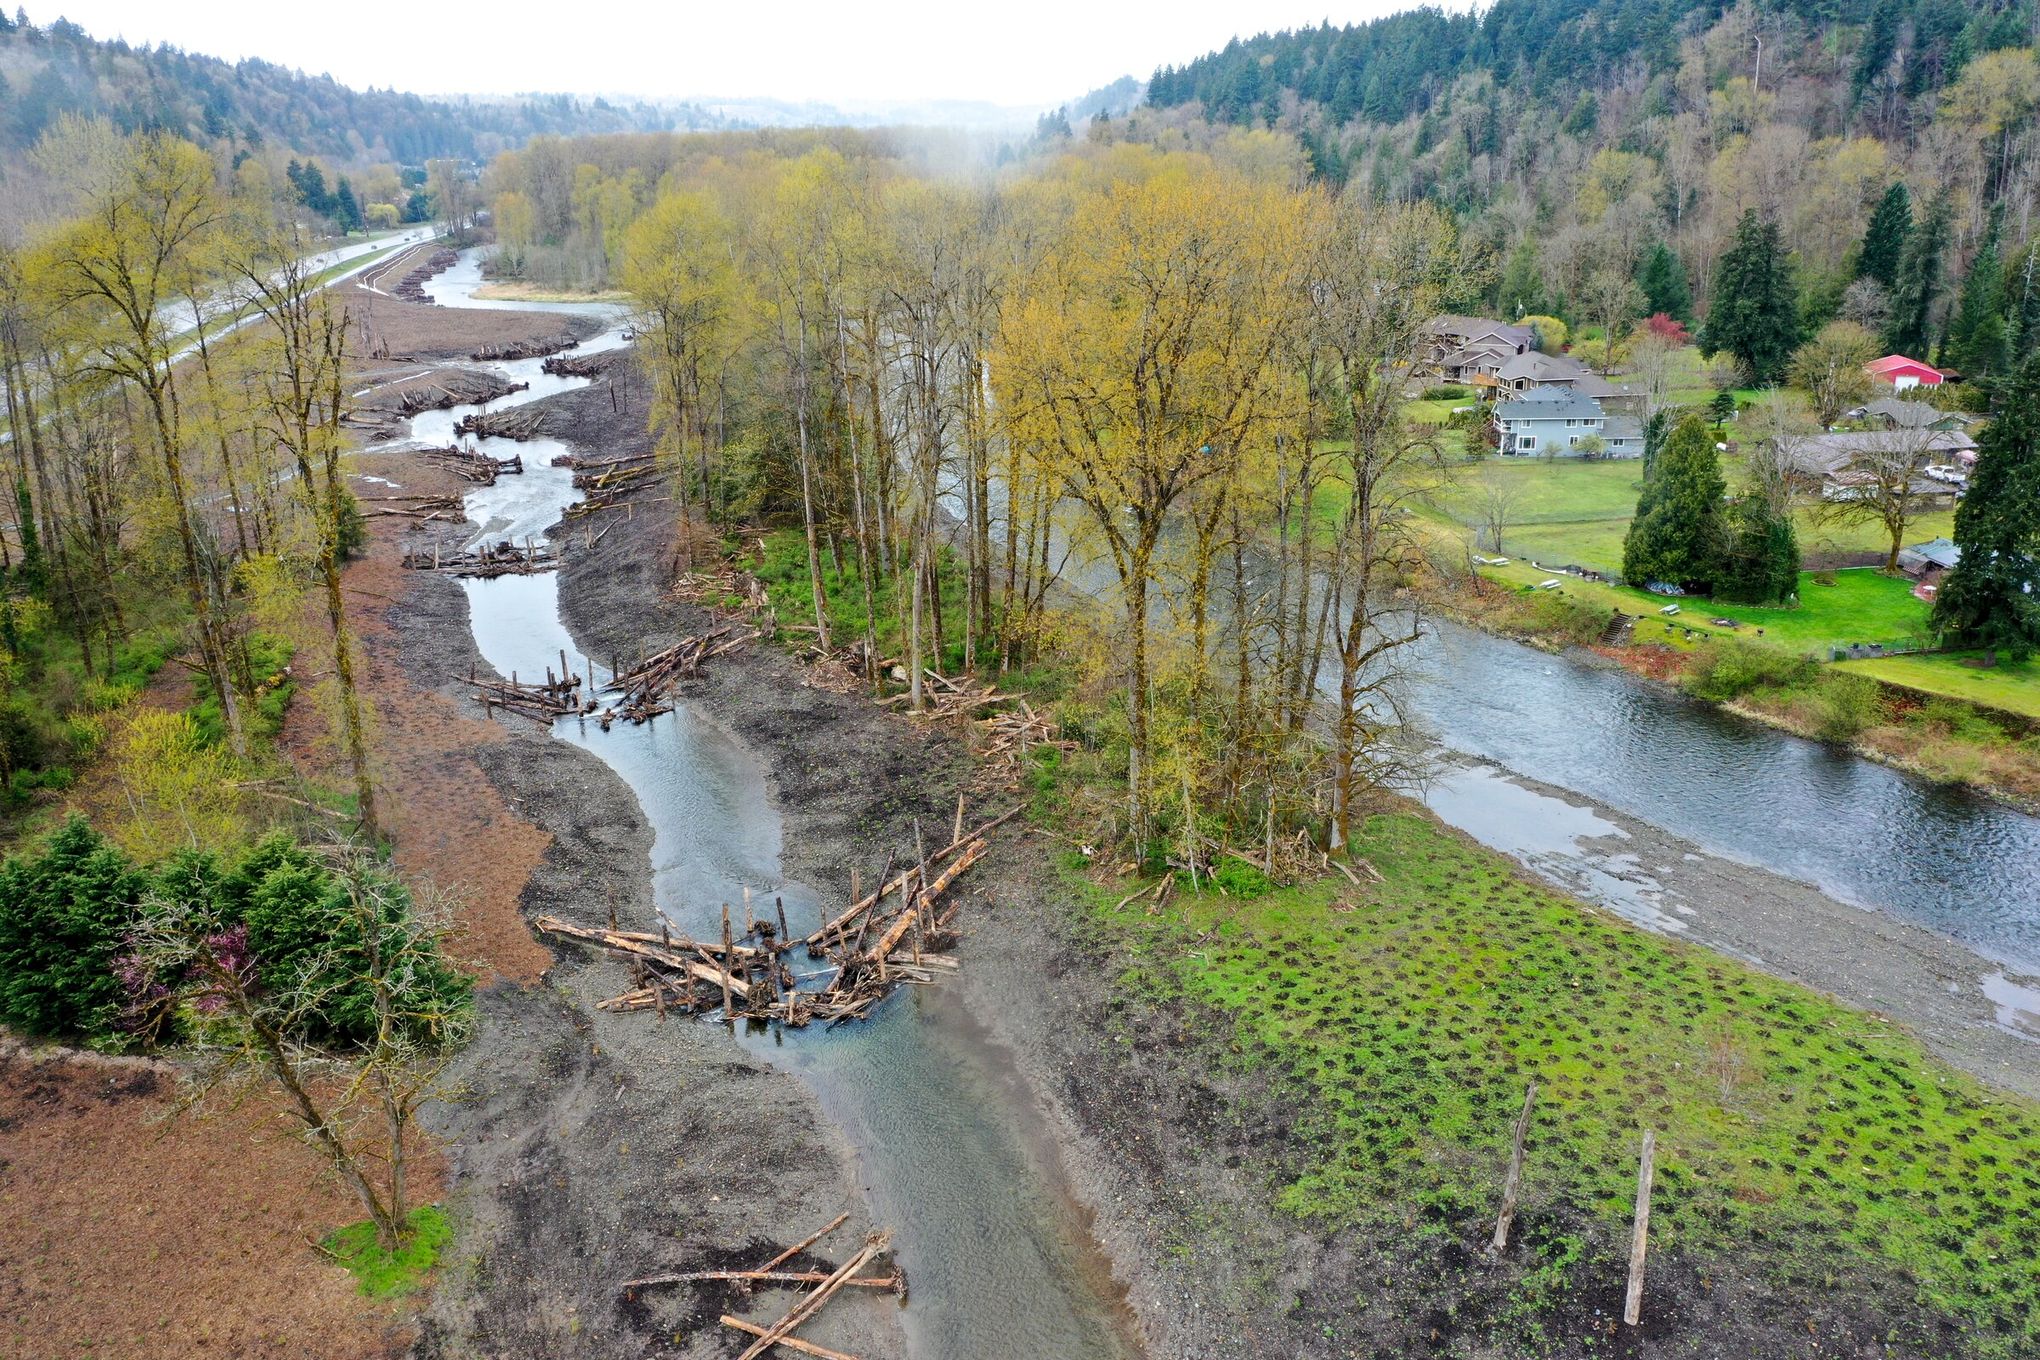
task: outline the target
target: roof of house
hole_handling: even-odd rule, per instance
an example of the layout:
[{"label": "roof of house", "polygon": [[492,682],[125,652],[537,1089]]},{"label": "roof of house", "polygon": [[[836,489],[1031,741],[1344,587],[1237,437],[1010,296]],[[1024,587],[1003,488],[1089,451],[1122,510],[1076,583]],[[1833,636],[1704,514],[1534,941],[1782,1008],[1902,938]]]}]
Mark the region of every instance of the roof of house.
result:
[{"label": "roof of house", "polygon": [[[1793,440],[1787,451],[1793,470],[1805,476],[1837,479],[1865,455],[1903,454],[1923,465],[1932,455],[1956,453],[1976,446],[1966,432],[1912,430],[1899,432],[1873,431],[1831,433]],[[1944,491],[1949,488],[1936,484],[1928,490]]]},{"label": "roof of house", "polygon": [[1595,377],[1584,365],[1568,356],[1552,356],[1535,350],[1511,357],[1498,371],[1498,376],[1507,382],[1526,381],[1539,384],[1552,382],[1573,383]]},{"label": "roof of house", "polygon": [[1498,402],[1495,409],[1496,418],[1503,420],[1552,420],[1600,418],[1603,414],[1600,404],[1587,395],[1562,386],[1540,386],[1512,399]]},{"label": "roof of house", "polygon": [[1915,558],[1927,564],[1945,569],[1952,569],[1958,564],[1961,554],[1960,547],[1945,537],[1939,537],[1928,542],[1907,547],[1900,557],[1902,562],[1908,558]]},{"label": "roof of house", "polygon": [[1895,398],[1884,398],[1870,403],[1865,409],[1867,415],[1887,420],[1900,427],[1917,429],[1931,426],[1942,418],[1942,413],[1928,403],[1911,401]]},{"label": "roof of house", "polygon": [[1496,339],[1482,339],[1466,344],[1445,355],[1438,361],[1442,367],[1462,368],[1483,360],[1498,364],[1516,353],[1514,347],[1504,341]]},{"label": "roof of house", "polygon": [[1611,441],[1618,440],[1640,440],[1643,436],[1643,425],[1641,420],[1633,416],[1620,414],[1610,414],[1604,419],[1603,430],[1604,436]]},{"label": "roof of house", "polygon": [[1878,376],[1902,372],[1910,372],[1932,376],[1937,379],[1943,376],[1940,371],[1925,363],[1902,355],[1892,354],[1872,361],[1864,366],[1867,371]]},{"label": "roof of house", "polygon": [[1462,345],[1486,337],[1495,337],[1513,345],[1530,345],[1535,337],[1530,328],[1506,323],[1488,318],[1447,314],[1434,317],[1426,327],[1432,334],[1457,339]]}]

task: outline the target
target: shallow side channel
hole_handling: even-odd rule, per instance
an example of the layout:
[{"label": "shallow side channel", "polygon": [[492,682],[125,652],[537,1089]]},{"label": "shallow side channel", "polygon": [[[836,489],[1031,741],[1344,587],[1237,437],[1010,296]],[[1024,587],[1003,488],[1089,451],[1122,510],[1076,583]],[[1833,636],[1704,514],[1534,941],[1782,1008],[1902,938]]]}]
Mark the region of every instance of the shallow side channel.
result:
[{"label": "shallow side channel", "polygon": [[[739,1041],[804,1080],[855,1152],[875,1221],[889,1228],[912,1289],[903,1319],[911,1354],[929,1360],[1000,1355],[1118,1358],[1132,1353],[1109,1272],[1062,1185],[1049,1138],[1028,1097],[1006,1074],[959,1002],[935,989],[906,989],[868,1022],[831,1032],[748,1027]],[[640,727],[620,724],[607,733],[582,720],[563,720],[552,731],[604,760],[632,788],[653,831],[654,905],[679,931],[703,937],[720,932],[722,903],[740,901],[747,886],[764,910],[778,896],[794,923],[816,919],[817,896],[780,873],[780,820],[769,799],[763,770],[741,743],[683,701],[672,714]],[[576,670],[587,663],[561,620],[558,577],[548,574],[465,582],[478,650],[498,672],[536,678],[565,652]],[[521,453],[527,470],[468,496],[469,515],[490,538],[537,536],[576,498],[569,472],[548,462],[562,448],[547,441],[483,441],[477,447],[499,458]],[[476,407],[421,416],[412,437],[431,438]],[[532,361],[496,367],[522,381]],[[616,344],[613,332],[588,343],[590,349]],[[535,400],[540,390],[494,403]],[[548,379],[550,392],[575,381]]]}]

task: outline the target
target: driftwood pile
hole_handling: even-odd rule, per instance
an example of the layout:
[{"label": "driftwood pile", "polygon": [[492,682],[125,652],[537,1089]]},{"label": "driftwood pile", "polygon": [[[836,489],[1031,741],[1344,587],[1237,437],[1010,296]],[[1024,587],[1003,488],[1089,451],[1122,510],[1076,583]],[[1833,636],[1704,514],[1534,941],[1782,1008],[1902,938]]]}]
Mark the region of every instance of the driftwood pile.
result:
[{"label": "driftwood pile", "polygon": [[1025,699],[1018,699],[1017,707],[1002,710],[978,721],[980,737],[976,753],[985,766],[979,787],[998,785],[1009,788],[1016,786],[1025,769],[1030,752],[1045,746],[1053,746],[1065,753],[1076,751],[1077,743],[1059,737],[1055,723],[1045,715],[1038,714]]},{"label": "driftwood pile", "polygon": [[618,718],[638,724],[672,710],[670,691],[679,680],[698,676],[703,662],[732,651],[759,636],[756,632],[737,633],[734,625],[725,625],[700,635],[689,637],[625,670],[619,665],[613,668],[613,687],[622,693],[618,702],[598,715],[598,721],[605,731]]},{"label": "driftwood pile", "polygon": [[551,355],[570,349],[581,342],[573,336],[564,332],[550,336],[530,338],[510,342],[486,344],[472,353],[471,358],[477,361],[521,360]]},{"label": "driftwood pile", "polygon": [[507,681],[479,676],[471,669],[462,682],[472,686],[490,714],[499,707],[548,725],[557,718],[586,711],[587,704],[580,695],[584,678],[571,673],[563,650],[560,654],[560,670],[556,672],[548,665],[544,682],[520,682],[515,670]]},{"label": "driftwood pile", "polygon": [[[957,962],[943,951],[954,943],[956,908],[943,900],[958,878],[988,853],[990,832],[1017,813],[1017,809],[970,832],[961,831],[961,818],[951,843],[897,875],[889,861],[877,890],[860,898],[802,939],[791,938],[782,900],[775,899],[773,916],[747,920],[742,934],[734,934],[728,905],[724,905],[721,943],[688,940],[663,925],[657,933],[588,928],[546,916],[533,922],[539,931],[598,945],[630,961],[634,973],[632,990],[599,1004],[604,1010],[720,1015],[725,1021],[748,1016],[798,1028],[819,1021],[833,1025],[867,1017],[899,984],[933,982],[937,971],[954,970]],[[784,957],[798,945],[830,965],[807,979],[798,978]],[[820,988],[802,988],[802,980],[830,979]],[[744,915],[752,917],[747,895]]]},{"label": "driftwood pile", "polygon": [[531,542],[520,545],[508,539],[457,553],[445,553],[437,542],[428,550],[407,551],[401,565],[410,569],[439,571],[458,577],[489,579],[507,575],[532,575],[557,569],[559,561],[545,542]]},{"label": "driftwood pile", "polygon": [[[975,682],[942,676],[932,669],[924,669],[923,707],[915,716],[933,719],[942,719],[976,715],[977,711],[992,704],[1018,699],[1018,695],[998,693],[994,683],[979,687]],[[903,693],[881,701],[882,705],[893,708],[911,703],[911,693]],[[902,678],[899,666],[894,666],[895,678]]]},{"label": "driftwood pile", "polygon": [[390,292],[393,297],[417,303],[432,304],[432,299],[423,291],[423,283],[433,276],[457,263],[459,257],[455,251],[443,247],[429,253],[423,261],[407,272]]},{"label": "driftwood pile", "polygon": [[524,471],[520,455],[506,459],[498,459],[482,453],[454,446],[423,449],[418,456],[466,481],[481,485],[493,485],[499,475],[520,474]]},{"label": "driftwood pile", "polygon": [[535,438],[541,433],[546,417],[544,411],[534,404],[474,413],[457,421],[454,432],[457,436],[494,437],[519,440]]},{"label": "driftwood pile", "polygon": [[734,565],[728,565],[715,572],[687,572],[676,576],[670,592],[674,598],[703,607],[720,617],[740,617],[750,622],[771,609],[769,593],[761,579],[751,572]]},{"label": "driftwood pile", "polygon": [[593,378],[601,376],[606,372],[617,351],[605,351],[592,354],[582,355],[565,354],[546,358],[541,365],[543,372],[549,375],[584,378]]},{"label": "driftwood pile", "polygon": [[438,520],[456,521],[464,519],[465,511],[460,497],[447,495],[386,495],[382,496],[357,496],[357,501],[364,505],[363,516],[398,516],[410,518],[422,524]]},{"label": "driftwood pile", "polygon": [[577,459],[572,483],[577,489],[596,490],[625,485],[646,479],[657,480],[664,475],[657,467],[653,454],[623,456],[600,460]]},{"label": "driftwood pile", "polygon": [[528,384],[511,382],[494,373],[470,370],[450,370],[411,380],[394,388],[388,399],[372,402],[375,410],[406,419],[425,411],[487,402],[528,388]]},{"label": "driftwood pile", "polygon": [[[755,1339],[738,1360],[753,1360],[777,1347],[824,1360],[858,1360],[854,1356],[799,1339],[792,1333],[815,1317],[836,1294],[848,1287],[905,1295],[906,1283],[897,1266],[884,1259],[890,1242],[885,1233],[871,1233],[845,1264],[826,1271],[787,1269],[789,1263],[848,1222],[848,1213],[840,1215],[819,1231],[752,1270],[708,1270],[652,1275],[624,1282],[626,1295],[645,1287],[678,1284],[731,1284],[746,1292],[757,1287],[814,1286],[800,1296],[784,1315],[767,1327],[725,1313],[720,1317],[721,1324]],[[882,1272],[869,1275],[859,1274],[868,1269]]]}]

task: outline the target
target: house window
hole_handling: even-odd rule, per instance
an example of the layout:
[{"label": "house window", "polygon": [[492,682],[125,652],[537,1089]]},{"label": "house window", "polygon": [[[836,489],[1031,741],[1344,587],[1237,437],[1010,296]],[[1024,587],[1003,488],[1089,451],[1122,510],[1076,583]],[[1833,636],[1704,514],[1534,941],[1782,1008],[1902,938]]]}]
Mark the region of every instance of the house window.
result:
[{"label": "house window", "polygon": [[1519,452],[1533,452],[1537,447],[1537,438],[1533,435],[1521,435],[1517,441],[1517,448]]},{"label": "house window", "polygon": [[1568,447],[1577,447],[1579,440],[1578,436],[1570,436],[1568,439]]}]

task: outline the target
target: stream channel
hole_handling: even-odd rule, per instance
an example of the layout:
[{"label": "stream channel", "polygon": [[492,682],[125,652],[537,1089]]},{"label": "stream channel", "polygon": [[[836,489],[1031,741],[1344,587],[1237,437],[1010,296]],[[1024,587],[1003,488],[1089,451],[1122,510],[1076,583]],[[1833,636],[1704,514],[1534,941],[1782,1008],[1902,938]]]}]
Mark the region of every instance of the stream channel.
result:
[{"label": "stream channel", "polygon": [[[906,988],[868,1021],[834,1030],[740,1027],[737,1038],[754,1054],[798,1075],[854,1152],[874,1224],[887,1228],[911,1287],[901,1318],[911,1356],[924,1360],[1020,1355],[1096,1360],[1137,1355],[1119,1292],[1065,1181],[1046,1124],[968,1010],[942,987]],[[812,889],[780,873],[781,821],[768,796],[765,774],[747,748],[682,699],[672,713],[641,726],[618,723],[606,733],[584,719],[561,720],[552,731],[607,763],[633,791],[652,830],[653,904],[677,932],[701,939],[720,934],[722,904],[739,902],[747,888],[763,909],[780,897],[791,921],[813,920],[820,905]],[[562,621],[555,573],[464,581],[478,651],[502,675],[538,676],[564,652],[579,666],[584,651]],[[482,440],[468,444],[501,460],[520,453],[527,472],[469,492],[465,506],[481,540],[539,538],[578,497],[569,470],[551,465],[568,447],[558,440]],[[471,297],[480,280],[479,256],[472,250],[425,286],[440,305],[571,311],[604,317],[611,327],[571,352],[584,354],[624,344],[618,309],[588,304],[493,303]],[[529,389],[489,403],[491,410],[541,399],[587,382],[544,374],[534,359],[490,365]],[[410,439],[452,445],[454,423],[481,407],[464,406],[414,417]]]},{"label": "stream channel", "polygon": [[[1715,710],[1609,670],[1445,623],[1428,626],[1413,700],[1433,737],[1468,760],[1449,761],[1426,795],[1441,818],[1594,901],[1658,929],[1679,928],[1657,902],[1649,871],[1620,850],[1623,831],[1594,812],[1513,776],[1579,793],[1701,847],[1950,936],[2015,973],[2040,977],[2040,820]],[[903,1317],[911,1355],[925,1359],[1028,1354],[1077,1360],[1133,1354],[1122,1301],[1066,1184],[1044,1122],[967,1011],[941,988],[912,988],[868,1023],[835,1031],[755,1031],[738,1036],[756,1054],[799,1075],[855,1152],[875,1223],[889,1227],[913,1289]],[[814,919],[815,893],[780,876],[780,821],[752,753],[682,700],[669,717],[604,733],[582,720],[561,720],[553,734],[602,758],[633,790],[653,831],[654,904],[679,932],[702,937],[719,934],[722,903],[783,896],[790,920]],[[539,676],[560,654],[584,655],[560,619],[557,577],[547,574],[465,582],[478,650],[500,673]],[[568,470],[550,466],[565,444],[543,439],[478,442],[495,457],[522,454],[526,471],[466,497],[480,539],[541,537],[576,497]],[[613,324],[577,353],[624,344],[618,310],[590,304],[493,303],[474,299],[480,256],[471,250],[425,288],[439,304],[599,314]],[[582,385],[584,380],[550,377],[532,360],[492,365],[529,388],[490,405],[521,404]],[[444,445],[470,406],[416,416],[411,438]],[[2023,1007],[2032,998],[1999,974]]]}]

